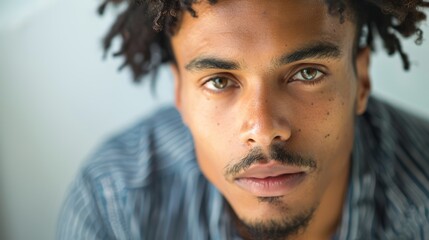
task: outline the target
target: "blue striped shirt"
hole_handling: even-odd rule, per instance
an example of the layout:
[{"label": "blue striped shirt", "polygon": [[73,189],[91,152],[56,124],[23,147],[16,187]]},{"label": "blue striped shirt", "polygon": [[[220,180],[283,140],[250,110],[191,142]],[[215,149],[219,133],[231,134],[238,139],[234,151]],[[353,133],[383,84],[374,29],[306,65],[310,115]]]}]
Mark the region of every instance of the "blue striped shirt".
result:
[{"label": "blue striped shirt", "polygon": [[[71,188],[61,211],[57,231],[57,239],[84,240],[97,239],[182,239],[186,240],[217,239],[241,239],[233,226],[226,201],[218,191],[202,174],[196,162],[192,138],[175,108],[166,108],[107,141],[99,149],[82,167]],[[429,239],[429,122],[421,119],[389,105],[378,99],[371,97],[365,114],[356,118],[355,136],[349,185],[341,220],[334,239]]]}]

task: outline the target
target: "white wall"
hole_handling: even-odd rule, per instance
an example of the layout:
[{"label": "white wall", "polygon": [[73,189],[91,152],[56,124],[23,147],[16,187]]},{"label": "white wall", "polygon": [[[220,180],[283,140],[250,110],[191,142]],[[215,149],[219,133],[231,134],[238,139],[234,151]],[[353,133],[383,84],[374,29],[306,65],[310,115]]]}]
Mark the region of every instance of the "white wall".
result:
[{"label": "white wall", "polygon": [[[4,0],[0,3],[0,184],[0,240],[18,240],[25,239],[44,240],[53,239],[56,218],[65,193],[80,164],[103,139],[152,111],[158,106],[171,103],[172,93],[170,74],[166,71],[161,75],[157,99],[150,97],[148,84],[134,85],[129,81],[130,75],[126,72],[117,73],[116,69],[120,61],[110,59],[103,63],[100,43],[100,39],[112,20],[113,10],[101,19],[96,16],[95,10],[100,1],[24,0],[16,1]],[[429,88],[429,78],[427,74],[429,50],[429,40],[424,46],[416,47],[410,40],[405,47],[410,53],[413,63],[412,73],[403,73],[399,58],[389,59],[382,54],[373,59],[372,70],[375,93],[429,118],[429,98],[427,92]],[[429,27],[425,26],[425,31],[429,34]]]},{"label": "white wall", "polygon": [[[429,119],[429,76],[428,72],[429,68],[429,23],[425,22],[421,27],[424,32],[424,40],[423,44],[419,46],[414,43],[415,38],[406,40],[403,45],[403,49],[409,54],[412,69],[408,72],[403,71],[402,64],[399,56],[389,57],[380,47],[372,59],[371,70],[373,91],[374,95],[379,96],[409,111]],[[429,11],[425,11],[429,16]]]},{"label": "white wall", "polygon": [[121,61],[110,59],[103,62],[100,39],[111,23],[112,18],[106,16],[101,19],[95,14],[99,1],[57,1],[27,16],[26,20],[11,21],[9,26],[3,25],[0,35],[0,240],[46,240],[53,239],[56,219],[65,192],[79,165],[101,141],[114,132],[126,126],[151,111],[157,106],[169,102],[172,90],[168,73],[163,73],[161,82],[158,87],[158,99],[150,98],[149,84],[137,85],[131,83],[129,74],[125,72],[118,74],[116,70]]}]

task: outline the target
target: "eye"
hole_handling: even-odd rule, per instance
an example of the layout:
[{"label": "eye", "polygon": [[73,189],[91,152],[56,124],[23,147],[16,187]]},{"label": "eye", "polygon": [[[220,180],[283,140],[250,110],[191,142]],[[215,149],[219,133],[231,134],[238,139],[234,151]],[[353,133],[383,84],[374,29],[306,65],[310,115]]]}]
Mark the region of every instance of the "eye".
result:
[{"label": "eye", "polygon": [[315,68],[305,68],[301,70],[292,77],[293,80],[304,81],[309,82],[313,81],[313,82],[324,76],[324,73],[319,70]]},{"label": "eye", "polygon": [[224,91],[229,88],[235,86],[235,83],[231,80],[225,77],[217,76],[218,77],[213,77],[208,80],[204,83],[204,86],[211,91],[215,92],[219,92]]}]

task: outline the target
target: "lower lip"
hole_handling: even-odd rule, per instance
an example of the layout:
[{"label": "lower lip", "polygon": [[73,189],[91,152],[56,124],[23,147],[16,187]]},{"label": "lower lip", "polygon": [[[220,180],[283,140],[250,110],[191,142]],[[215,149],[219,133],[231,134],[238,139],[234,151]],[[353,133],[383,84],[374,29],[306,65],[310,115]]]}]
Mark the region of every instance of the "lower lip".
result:
[{"label": "lower lip", "polygon": [[273,177],[261,178],[239,178],[234,181],[238,186],[256,196],[261,197],[270,197],[286,195],[290,192],[305,179],[306,174],[302,172],[298,173],[290,174],[285,174]]}]

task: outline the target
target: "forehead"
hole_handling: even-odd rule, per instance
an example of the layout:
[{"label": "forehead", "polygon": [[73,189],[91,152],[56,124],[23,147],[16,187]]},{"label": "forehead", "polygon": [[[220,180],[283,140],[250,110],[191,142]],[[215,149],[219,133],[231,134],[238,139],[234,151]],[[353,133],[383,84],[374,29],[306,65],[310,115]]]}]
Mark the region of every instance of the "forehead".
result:
[{"label": "forehead", "polygon": [[223,54],[227,57],[237,58],[253,52],[258,55],[274,55],[279,51],[286,51],[313,42],[319,42],[323,41],[330,42],[343,47],[351,47],[354,40],[355,29],[354,24],[348,20],[341,24],[339,15],[333,15],[328,12],[328,7],[324,0],[295,0],[291,1],[279,0],[262,1],[258,0],[222,0],[211,6],[205,1],[194,4],[193,7],[199,16],[195,18],[188,13],[184,14],[178,30],[172,38],[173,49],[177,58],[190,58],[200,54],[213,55]]}]

